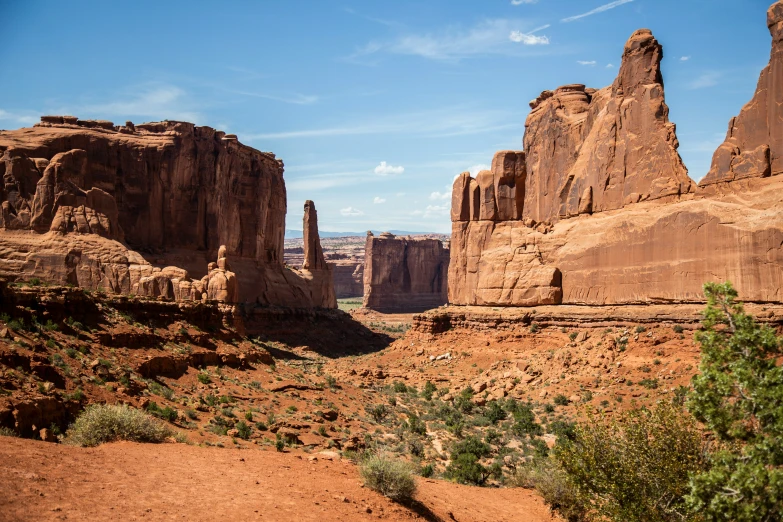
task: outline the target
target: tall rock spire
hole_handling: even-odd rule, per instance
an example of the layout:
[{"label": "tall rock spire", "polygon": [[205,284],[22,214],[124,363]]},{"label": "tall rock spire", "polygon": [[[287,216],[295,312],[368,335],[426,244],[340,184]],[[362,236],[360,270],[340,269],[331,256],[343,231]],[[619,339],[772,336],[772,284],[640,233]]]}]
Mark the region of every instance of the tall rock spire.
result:
[{"label": "tall rock spire", "polygon": [[743,107],[739,115],[730,120],[726,140],[718,148],[714,154],[710,170],[700,183],[702,186],[754,177],[765,177],[783,173],[783,1],[779,0],[768,9],[767,16],[767,25],[772,36],[772,47],[769,64],[761,72],[755,94],[748,104]]}]

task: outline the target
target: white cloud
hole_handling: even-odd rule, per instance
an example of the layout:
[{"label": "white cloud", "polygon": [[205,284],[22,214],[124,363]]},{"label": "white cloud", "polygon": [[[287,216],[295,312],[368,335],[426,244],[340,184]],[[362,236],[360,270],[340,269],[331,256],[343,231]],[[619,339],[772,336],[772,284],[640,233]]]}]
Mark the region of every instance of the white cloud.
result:
[{"label": "white cloud", "polygon": [[510,40],[517,43],[521,43],[525,45],[548,45],[550,42],[547,36],[537,36],[537,35],[521,33],[520,31],[512,31],[509,36]]},{"label": "white cloud", "polygon": [[407,194],[404,192],[399,192],[395,195],[398,197],[403,197]]},{"label": "white cloud", "polygon": [[688,89],[694,90],[712,87],[718,85],[718,81],[721,77],[723,73],[716,71],[707,71],[687,84]]},{"label": "white cloud", "polygon": [[606,68],[610,69],[615,67],[614,64],[610,63],[606,65]]},{"label": "white cloud", "polygon": [[391,41],[371,41],[346,58],[346,61],[363,64],[376,64],[367,59],[381,52],[395,54],[419,56],[423,58],[441,61],[458,61],[466,57],[490,54],[520,55],[519,47],[509,46],[510,34],[512,40],[530,45],[540,45],[550,42],[546,36],[536,37],[532,36],[535,31],[520,31],[517,26],[524,25],[524,20],[500,19],[490,19],[482,22],[469,29],[455,25],[437,32],[420,34],[404,34]]},{"label": "white cloud", "polygon": [[385,161],[381,161],[379,165],[375,167],[374,172],[378,175],[383,176],[401,174],[405,171],[403,166],[393,166],[389,164]]},{"label": "white cloud", "polygon": [[450,191],[438,192],[440,191],[435,191],[430,194],[429,199],[432,200],[443,200],[448,199],[452,196]]},{"label": "white cloud", "polygon": [[538,2],[538,0],[511,0],[511,4],[517,6],[517,5],[528,4],[533,4]]},{"label": "white cloud", "polygon": [[490,170],[491,166],[484,164],[480,164],[470,167],[469,171],[472,177],[475,177],[480,171],[485,170]]},{"label": "white cloud", "polygon": [[413,133],[418,136],[431,137],[447,137],[480,134],[502,130],[521,129],[524,119],[521,112],[502,110],[480,110],[460,105],[418,112],[389,114],[385,116],[376,116],[369,120],[341,126],[255,134],[244,134],[239,137],[244,142],[271,140],[377,134],[403,134],[409,136]]},{"label": "white cloud", "polygon": [[584,66],[594,66],[598,63],[594,60],[590,61],[586,61],[578,60],[577,63]]},{"label": "white cloud", "polygon": [[609,10],[617,7],[627,3],[633,2],[635,0],[616,0],[609,3],[600,6],[592,10],[585,13],[561,19],[561,22],[567,23]]},{"label": "white cloud", "polygon": [[373,201],[374,204],[382,204],[386,202],[386,199],[384,198],[378,197],[376,196]]},{"label": "white cloud", "polygon": [[358,209],[349,206],[340,210],[340,214],[347,217],[351,217],[360,216],[365,215],[363,214],[365,213]]},{"label": "white cloud", "polygon": [[450,205],[428,205],[425,210],[416,210],[410,213],[413,216],[420,216],[427,219],[437,217],[441,217],[450,215]]},{"label": "white cloud", "polygon": [[689,56],[682,56],[680,59],[680,61],[686,61],[690,60],[691,57]]}]

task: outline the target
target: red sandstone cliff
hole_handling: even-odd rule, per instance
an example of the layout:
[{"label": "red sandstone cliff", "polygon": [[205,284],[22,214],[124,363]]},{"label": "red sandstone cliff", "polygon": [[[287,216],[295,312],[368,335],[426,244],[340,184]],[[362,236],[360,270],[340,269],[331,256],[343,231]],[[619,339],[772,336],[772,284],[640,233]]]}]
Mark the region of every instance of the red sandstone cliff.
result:
[{"label": "red sandstone cliff", "polygon": [[776,2],[767,12],[767,24],[772,36],[772,49],[768,66],[761,73],[756,91],[750,102],[744,106],[739,115],[730,121],[726,140],[714,154],[710,171],[700,182],[701,186],[753,177],[765,177],[783,173],[783,118],[780,111],[783,106],[783,2]]},{"label": "red sandstone cliff", "polygon": [[[783,24],[783,0],[769,10],[768,23],[774,37],[771,65],[763,72],[755,98],[732,123],[729,140],[715,153],[718,160],[727,150],[734,155],[730,165],[741,165],[747,174],[722,176],[718,181],[752,178],[718,192],[699,189],[689,178],[677,152],[678,142],[665,104],[660,65],[663,49],[648,30],[635,31],[625,46],[620,73],[612,86],[596,91],[577,84],[546,91],[532,103],[524,138],[525,152],[502,151],[494,157],[492,171],[480,172],[474,180],[467,172],[456,179],[453,190],[451,258],[449,270],[449,302],[457,305],[531,306],[547,304],[604,304],[701,301],[703,282],[732,280],[745,301],[780,302],[783,298],[783,212],[780,194],[780,146],[783,135],[783,82],[780,77]],[[769,168],[754,159],[765,146],[769,149]],[[717,160],[703,184],[711,184],[717,164],[727,165]]]},{"label": "red sandstone cliff", "polygon": [[364,307],[384,312],[418,312],[437,307],[447,302],[447,278],[449,259],[449,251],[438,239],[422,239],[398,238],[388,233],[382,233],[378,238],[368,231],[365,252],[364,281]]},{"label": "red sandstone cliff", "polygon": [[[230,258],[237,282],[234,301],[291,306],[331,306],[330,300],[314,302],[309,280],[283,267],[283,244],[286,197],[282,161],[238,142],[236,136],[182,122],[166,122],[119,126],[100,120],[81,120],[67,116],[46,116],[33,128],[0,132],[0,170],[4,182],[0,192],[0,275],[30,277],[121,293],[162,291],[158,287],[138,284],[143,277],[178,279],[177,285],[210,276],[212,260]],[[172,289],[175,298],[182,298],[193,289]],[[218,256],[221,245],[225,253]]]}]

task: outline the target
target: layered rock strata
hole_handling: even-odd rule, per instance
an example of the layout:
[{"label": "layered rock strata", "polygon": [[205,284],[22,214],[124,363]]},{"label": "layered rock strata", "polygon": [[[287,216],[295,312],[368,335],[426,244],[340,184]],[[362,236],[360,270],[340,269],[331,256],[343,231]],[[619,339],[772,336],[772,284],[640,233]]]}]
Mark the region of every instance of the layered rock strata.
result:
[{"label": "layered rock strata", "polygon": [[447,302],[449,249],[444,247],[441,241],[434,239],[421,239],[399,238],[389,233],[383,233],[376,237],[368,231],[365,250],[364,283],[364,307],[383,312],[417,312],[437,307]]},{"label": "layered rock strata", "polygon": [[[115,293],[139,292],[145,295],[182,298],[213,294],[208,289],[180,293],[174,284],[195,283],[213,275],[209,263],[217,258],[216,269],[235,274],[235,283],[224,282],[214,294],[238,302],[297,307],[332,306],[327,292],[311,290],[312,277],[287,270],[283,264],[283,242],[286,201],[282,162],[271,155],[241,144],[234,135],[180,121],[117,126],[102,120],[82,120],[68,116],[46,116],[33,128],[0,132],[0,173],[4,179],[0,192],[0,274],[13,278],[37,277],[48,282],[103,289]],[[231,257],[232,271],[217,265]],[[141,279],[155,277],[157,285]]]},{"label": "layered rock strata", "polygon": [[[702,284],[708,281],[732,281],[745,301],[776,302],[783,300],[783,204],[779,196],[782,182],[766,173],[764,164],[750,169],[754,174],[725,180],[723,190],[705,190],[691,182],[677,152],[678,142],[665,104],[660,66],[663,52],[649,30],[639,30],[632,35],[625,47],[619,75],[612,86],[597,91],[574,84],[544,93],[532,103],[524,137],[525,151],[497,152],[490,171],[480,172],[474,180],[467,172],[456,178],[453,189],[451,259],[449,271],[449,303],[461,305],[506,306],[533,306],[559,304],[601,305],[703,301]],[[773,6],[768,17],[773,34],[773,63],[762,73],[763,97],[758,92],[751,105],[766,106],[764,123],[737,125],[736,142],[755,150],[761,141],[776,149],[774,130],[783,119],[783,104],[763,101],[779,99],[783,92],[783,81],[773,80],[780,42],[782,1]],[[747,107],[737,120],[750,118]],[[750,129],[759,130],[751,140]]]}]

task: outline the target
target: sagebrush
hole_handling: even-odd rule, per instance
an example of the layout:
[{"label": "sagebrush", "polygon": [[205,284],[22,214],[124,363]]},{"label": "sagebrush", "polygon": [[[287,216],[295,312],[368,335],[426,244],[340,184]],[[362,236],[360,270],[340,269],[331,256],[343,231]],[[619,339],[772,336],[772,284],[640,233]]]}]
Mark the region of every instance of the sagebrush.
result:
[{"label": "sagebrush", "polygon": [[66,442],[81,446],[95,446],[108,442],[123,440],[138,442],[161,442],[168,437],[174,436],[173,430],[142,411],[126,405],[104,405],[97,404],[88,406],[69,429],[67,433]]}]

